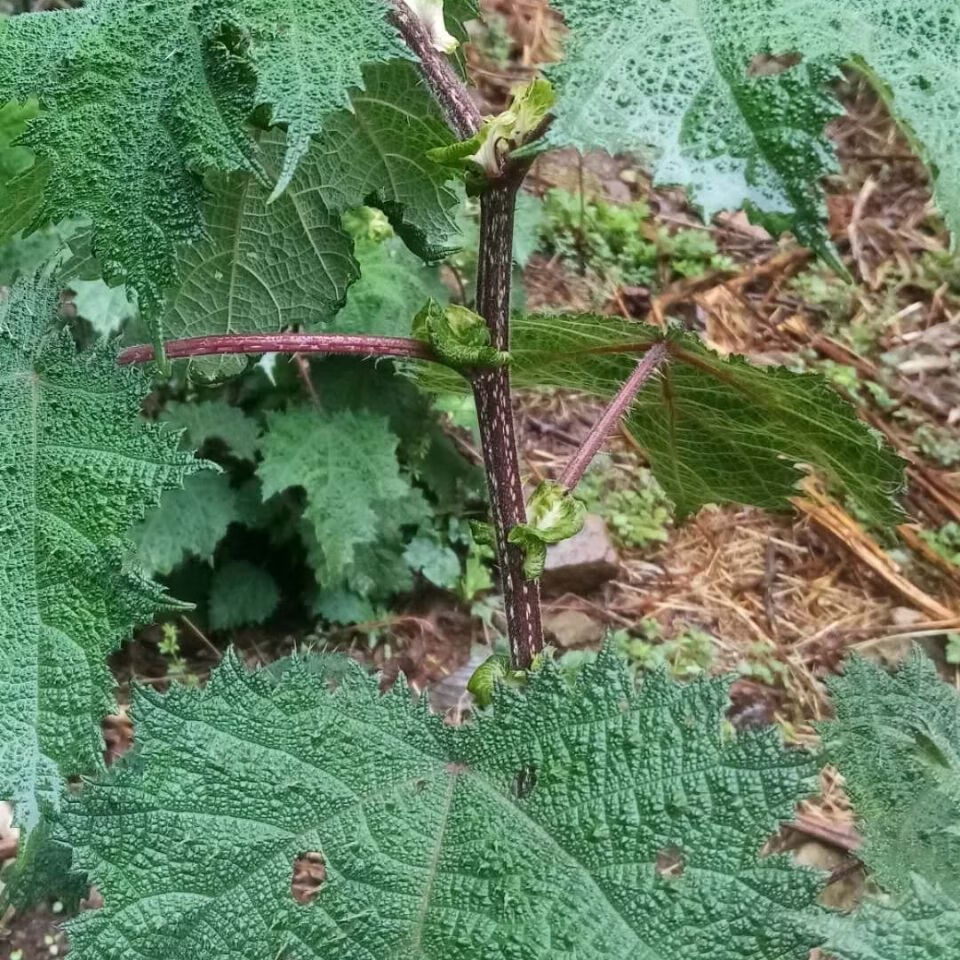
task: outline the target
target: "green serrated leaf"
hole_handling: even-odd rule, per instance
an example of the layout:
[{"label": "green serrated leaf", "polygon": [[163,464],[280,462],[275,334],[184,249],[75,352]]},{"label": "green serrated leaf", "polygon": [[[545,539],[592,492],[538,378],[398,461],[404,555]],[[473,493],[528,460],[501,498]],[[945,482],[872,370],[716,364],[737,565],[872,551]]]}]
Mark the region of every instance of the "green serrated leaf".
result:
[{"label": "green serrated leaf", "polygon": [[910,897],[894,900],[884,897],[872,898],[860,906],[852,917],[836,915],[824,919],[821,926],[829,956],[842,960],[938,960],[952,957],[960,940],[960,906],[941,890],[917,877],[912,877]]},{"label": "green serrated leaf", "polygon": [[[313,152],[302,161],[282,198],[268,205],[269,190],[248,175],[208,177],[212,196],[205,210],[210,237],[207,241],[180,248],[178,256],[179,285],[171,292],[162,318],[166,337],[175,338],[213,334],[277,332],[294,327],[327,323],[345,301],[348,286],[359,276],[351,239],[341,228],[339,218],[323,200],[325,171],[315,162]],[[190,365],[204,376],[220,376],[238,372],[246,362],[246,357],[201,358]],[[270,132],[259,140],[264,161],[269,169],[278,168],[286,149],[284,135]]]},{"label": "green serrated leaf", "polygon": [[933,663],[915,647],[903,665],[892,674],[859,657],[848,662],[843,675],[828,681],[837,718],[820,726],[829,760],[838,768],[857,814],[864,841],[857,854],[886,892],[870,897],[854,917],[836,916],[829,922],[829,952],[842,960],[926,960],[951,956],[960,940],[960,731],[960,695],[941,680]]},{"label": "green serrated leaf", "polygon": [[313,408],[299,408],[267,414],[267,431],[261,441],[262,461],[258,469],[265,498],[292,487],[303,487],[307,501],[304,517],[312,524],[323,557],[325,577],[338,578],[351,563],[358,545],[372,543],[377,537],[378,513],[385,505],[408,492],[408,482],[401,476],[396,454],[398,439],[391,430],[386,418],[360,411],[326,411]]},{"label": "green serrated leaf", "polygon": [[144,569],[154,574],[166,575],[190,556],[211,563],[217,546],[225,535],[230,524],[240,518],[236,492],[231,486],[229,477],[223,473],[203,472],[187,479],[182,488],[168,491],[162,497],[159,504],[130,533],[136,545],[136,560]]},{"label": "green serrated leaf", "polygon": [[217,570],[212,583],[209,604],[210,625],[213,629],[222,630],[263,623],[274,613],[280,598],[279,588],[269,573],[260,567],[244,561],[235,561],[227,564]]},{"label": "green serrated leaf", "polygon": [[462,185],[450,182],[451,171],[427,159],[427,151],[451,143],[454,139],[436,103],[413,64],[404,61],[366,67],[363,73],[363,88],[350,91],[350,108],[328,116],[321,134],[310,151],[309,160],[317,172],[320,197],[331,209],[344,210],[364,204],[380,208],[409,248],[424,260],[438,261],[462,245],[456,214],[463,197]]},{"label": "green serrated leaf", "polygon": [[6,17],[0,25],[0,92],[11,98],[42,94],[44,108],[19,141],[37,154],[36,170],[50,171],[35,220],[46,223],[86,214],[93,221],[93,249],[111,286],[125,282],[137,290],[145,315],[156,324],[163,295],[175,275],[175,250],[178,243],[202,239],[204,226],[201,211],[204,193],[200,175],[208,166],[225,171],[258,171],[253,142],[245,130],[254,81],[243,64],[229,53],[221,29],[201,36],[193,19],[194,3],[184,0],[155,3],[96,0],[77,10]]},{"label": "green serrated leaf", "polygon": [[935,883],[954,898],[960,910],[960,816],[960,695],[941,680],[933,663],[916,648],[902,666],[892,674],[866,660],[857,657],[848,662],[843,675],[829,680],[836,719],[821,726],[830,761],[839,768],[863,829],[864,843],[858,854],[887,889],[897,891],[908,887],[911,874],[919,874],[929,883]]},{"label": "green serrated leaf", "polygon": [[779,50],[795,50],[808,58],[831,57],[864,65],[896,120],[900,123],[930,170],[936,200],[954,237],[960,236],[960,146],[955,135],[956,119],[960,112],[960,91],[956,53],[960,42],[960,8],[951,0],[845,0],[841,5],[832,0],[779,0],[783,8],[772,11],[771,18],[777,30],[773,39],[783,30]]},{"label": "green serrated leaf", "polygon": [[[777,510],[787,507],[808,464],[850,495],[880,524],[898,523],[902,513],[894,498],[903,488],[903,462],[885,443],[882,437],[858,419],[854,411],[819,374],[796,374],[784,368],[754,366],[741,357],[721,358],[690,334],[670,334],[670,359],[657,378],[638,393],[625,422],[647,454],[655,476],[683,517],[709,503],[740,502]],[[512,325],[511,376],[516,387],[566,387],[610,399],[635,368],[636,357],[663,335],[657,328],[608,316],[517,315]],[[458,390],[457,377],[434,366],[421,374],[424,383],[443,390]]]},{"label": "green serrated leaf", "polygon": [[105,345],[80,356],[68,334],[54,330],[59,286],[46,272],[19,280],[0,306],[0,594],[0,798],[11,800],[24,837],[36,825],[43,810],[57,807],[63,777],[99,768],[101,761],[100,719],[110,710],[113,683],[105,659],[129,634],[134,623],[149,621],[157,610],[177,608],[161,588],[127,567],[125,533],[164,492],[174,488],[203,463],[177,448],[177,435],[139,419],[139,407],[150,386],[140,371],[115,365],[115,352]]},{"label": "green serrated leaf", "polygon": [[[622,662],[606,652],[571,681],[550,661],[532,675],[523,695],[503,689],[494,694],[493,712],[465,726],[450,727],[400,685],[381,697],[376,679],[352,664],[335,688],[294,661],[278,678],[247,673],[231,653],[203,691],[136,692],[137,752],[68,804],[62,826],[106,903],[71,922],[70,935],[75,960],[100,960],[120,941],[144,960],[296,956],[358,960],[482,957],[486,960],[687,956],[726,960],[804,960],[816,940],[808,928],[820,879],[781,856],[759,856],[764,842],[812,787],[812,756],[784,748],[772,729],[731,737],[723,732],[729,682],[718,679],[679,685],[656,673],[637,691]],[[300,905],[290,895],[294,861],[309,851],[322,856],[326,876],[312,904]],[[244,812],[244,830],[236,830],[237,804]]]},{"label": "green serrated leaf", "polygon": [[199,448],[210,439],[221,440],[236,458],[251,461],[255,459],[259,436],[259,429],[255,418],[246,415],[242,409],[221,399],[205,402],[169,402],[160,416],[161,421],[169,422],[184,431],[184,439],[192,448]]},{"label": "green serrated leaf", "polygon": [[224,22],[236,28],[237,36],[231,52],[249,63],[257,80],[253,104],[269,108],[271,124],[285,126],[288,137],[280,174],[270,199],[275,200],[291,183],[299,161],[307,154],[312,136],[320,132],[324,116],[347,105],[347,89],[362,86],[362,65],[410,55],[386,20],[390,5],[386,0],[299,0],[279,8],[273,0],[198,0],[195,16],[205,32],[215,34]]}]

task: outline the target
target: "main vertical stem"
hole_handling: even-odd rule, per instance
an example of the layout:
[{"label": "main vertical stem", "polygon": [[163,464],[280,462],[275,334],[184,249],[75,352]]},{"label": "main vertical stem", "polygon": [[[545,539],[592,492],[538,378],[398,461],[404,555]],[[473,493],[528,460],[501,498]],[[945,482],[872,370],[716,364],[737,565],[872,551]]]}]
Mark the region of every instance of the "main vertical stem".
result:
[{"label": "main vertical stem", "polygon": [[[524,578],[522,549],[506,540],[510,530],[526,520],[525,502],[521,480],[511,400],[509,367],[485,369],[474,377],[473,386],[497,546],[508,635],[513,666],[518,669],[528,669],[534,657],[543,647],[539,583]],[[482,196],[477,291],[477,310],[485,319],[491,331],[493,345],[500,350],[509,350],[509,321],[515,198],[524,174],[522,169],[514,169],[490,184]]]}]

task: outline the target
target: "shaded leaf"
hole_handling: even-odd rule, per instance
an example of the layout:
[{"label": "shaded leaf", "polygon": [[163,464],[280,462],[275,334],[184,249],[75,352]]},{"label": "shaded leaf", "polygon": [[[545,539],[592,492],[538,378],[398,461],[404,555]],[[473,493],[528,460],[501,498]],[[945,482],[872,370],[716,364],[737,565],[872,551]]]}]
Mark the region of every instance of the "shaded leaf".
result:
[{"label": "shaded leaf", "polygon": [[274,613],[280,598],[278,585],[266,570],[246,562],[238,561],[227,564],[217,570],[212,583],[209,604],[210,625],[213,629],[222,630],[264,622]]},{"label": "shaded leaf", "polygon": [[464,194],[460,183],[451,183],[451,171],[427,158],[427,151],[453,143],[454,139],[436,103],[413,64],[397,61],[364,68],[362,89],[350,90],[350,108],[330,115],[310,152],[309,161],[316,168],[320,196],[331,209],[343,210],[364,204],[382,209],[410,249],[425,260],[439,260],[462,245],[455,214]]},{"label": "shaded leaf", "polygon": [[266,432],[261,441],[262,461],[258,468],[265,498],[292,487],[302,487],[306,495],[305,518],[312,524],[323,559],[325,577],[338,578],[353,560],[356,547],[376,540],[379,513],[392,501],[408,492],[408,482],[401,476],[396,454],[397,439],[384,417],[346,410],[330,412],[309,407],[268,414]]},{"label": "shaded leaf", "polygon": [[387,336],[410,336],[413,317],[429,298],[445,301],[449,296],[435,269],[424,267],[395,237],[380,241],[361,239],[356,246],[356,255],[360,265],[361,278],[349,290],[346,305],[335,318],[329,328],[340,332],[377,334]]},{"label": "shaded leaf", "polygon": [[236,495],[226,474],[204,472],[187,479],[182,488],[165,492],[160,502],[130,534],[136,545],[136,560],[143,568],[155,574],[166,575],[190,556],[205,561],[212,561],[217,546],[226,533],[230,523],[240,519]]},{"label": "shaded leaf", "polygon": [[254,461],[260,432],[254,417],[247,416],[241,408],[219,398],[208,402],[181,402],[173,401],[167,404],[159,419],[184,429],[184,439],[192,448],[199,448],[210,439],[219,439],[236,458]]}]

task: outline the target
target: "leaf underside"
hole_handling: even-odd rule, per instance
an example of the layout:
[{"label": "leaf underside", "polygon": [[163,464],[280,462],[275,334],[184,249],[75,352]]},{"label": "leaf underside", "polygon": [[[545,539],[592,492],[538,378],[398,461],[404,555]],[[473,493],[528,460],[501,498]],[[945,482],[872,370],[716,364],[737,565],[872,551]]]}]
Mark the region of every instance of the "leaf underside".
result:
[{"label": "leaf underside", "polygon": [[[706,215],[746,205],[773,229],[792,229],[800,241],[832,257],[821,178],[837,169],[834,149],[823,133],[826,122],[841,110],[828,88],[840,64],[858,57],[866,62],[889,92],[893,115],[915,134],[935,178],[936,196],[952,230],[960,230],[960,159],[953,127],[960,108],[960,14],[953,0],[741,0],[629,0],[615,4],[581,0],[555,0],[572,31],[565,61],[547,70],[558,89],[557,121],[549,136],[552,144],[641,153],[652,161],[657,182],[686,185]],[[788,55],[770,70],[754,58],[757,54]]]},{"label": "leaf underside", "polygon": [[46,273],[19,280],[0,307],[0,597],[0,797],[13,801],[17,822],[29,831],[45,809],[57,806],[63,777],[99,768],[102,744],[98,725],[111,706],[113,682],[105,661],[136,624],[173,605],[162,590],[127,565],[126,532],[161,495],[203,464],[180,450],[176,433],[140,421],[138,408],[150,385],[138,370],[116,368],[114,349],[104,346],[80,356],[68,334],[53,329],[58,288]]},{"label": "leaf underside", "polygon": [[[903,489],[903,463],[819,374],[797,374],[783,368],[754,366],[741,357],[720,358],[691,334],[670,334],[670,358],[660,374],[638,394],[624,422],[648,456],[652,470],[683,516],[709,503],[735,502],[782,510],[798,492],[797,485],[810,466],[852,496],[877,522],[891,524],[902,516],[894,498]],[[519,387],[560,387],[611,398],[630,374],[643,351],[664,335],[656,328],[606,315],[518,315],[512,320],[512,382]],[[422,374],[423,382],[437,389],[463,389],[458,378],[433,366]]]},{"label": "leaf underside", "polygon": [[[36,155],[32,176],[44,180],[44,193],[32,218],[37,225],[85,214],[92,222],[94,252],[110,285],[125,282],[137,290],[144,315],[159,328],[162,299],[177,277],[177,247],[204,239],[205,171],[251,175],[268,182],[249,123],[257,106],[268,108],[269,122],[287,126],[283,157],[277,159],[275,197],[290,183],[325,115],[349,106],[348,89],[363,85],[362,66],[406,55],[385,17],[389,6],[381,0],[307,0],[278,9],[274,3],[207,0],[172,0],[162,3],[94,0],[80,9],[5,18],[0,25],[0,101],[40,96],[42,108],[20,141]],[[24,226],[25,206],[14,203],[15,190],[0,190],[0,211]]]},{"label": "leaf underside", "polygon": [[856,926],[835,917],[829,945],[847,960],[922,960],[951,956],[960,940],[960,738],[960,696],[939,678],[935,665],[915,648],[904,664],[892,675],[863,659],[850,660],[843,675],[829,681],[837,719],[821,727],[829,759],[839,769],[859,820],[865,843],[857,853],[886,892],[866,903]]},{"label": "leaf underside", "polygon": [[[525,694],[499,693],[493,713],[459,729],[447,726],[401,685],[381,698],[376,678],[351,665],[333,692],[323,676],[295,660],[279,675],[247,673],[231,653],[202,692],[137,692],[138,752],[69,802],[61,823],[106,903],[71,923],[72,955],[81,960],[106,957],[120,943],[143,960],[244,957],[363,958],[580,958],[706,956],[719,960],[804,960],[814,943],[810,930],[819,878],[779,856],[759,857],[763,842],[811,786],[812,756],[783,748],[773,730],[730,738],[723,730],[728,684],[720,679],[681,686],[655,674],[637,692],[622,663],[609,653],[585,669],[573,688],[552,663],[534,677]],[[314,902],[300,906],[290,894],[294,860],[311,851],[323,857],[325,879]],[[237,830],[236,810],[244,810],[243,830]]]}]

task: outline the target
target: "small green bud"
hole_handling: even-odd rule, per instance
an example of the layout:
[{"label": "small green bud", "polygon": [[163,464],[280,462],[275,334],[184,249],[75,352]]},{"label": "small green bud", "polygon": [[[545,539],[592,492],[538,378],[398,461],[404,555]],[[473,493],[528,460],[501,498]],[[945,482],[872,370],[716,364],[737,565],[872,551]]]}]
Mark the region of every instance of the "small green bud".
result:
[{"label": "small green bud", "polygon": [[472,674],[467,685],[467,689],[472,695],[478,706],[482,708],[490,706],[496,686],[504,683],[514,686],[522,686],[527,683],[527,672],[511,669],[509,657],[501,654],[495,654],[487,658]]},{"label": "small green bud", "polygon": [[451,166],[474,168],[489,176],[496,176],[500,173],[503,156],[515,147],[520,146],[548,115],[555,102],[555,94],[549,81],[543,78],[535,78],[527,84],[516,86],[513,90],[513,98],[509,108],[498,115],[486,118],[480,129],[470,139],[448,146],[427,151],[428,157],[438,163]]},{"label": "small green bud", "polygon": [[437,355],[443,362],[456,369],[462,369],[477,366],[500,366],[509,361],[509,354],[497,350],[491,346],[491,335],[485,319],[463,306],[451,305],[444,307],[431,298],[413,320],[413,335],[429,342]]},{"label": "small green bud", "polygon": [[575,535],[583,528],[586,516],[586,506],[554,481],[544,481],[537,488],[527,504],[527,523],[515,525],[508,535],[509,542],[519,545],[525,552],[524,574],[527,579],[538,579],[542,574],[546,559],[547,545],[559,542]]}]

